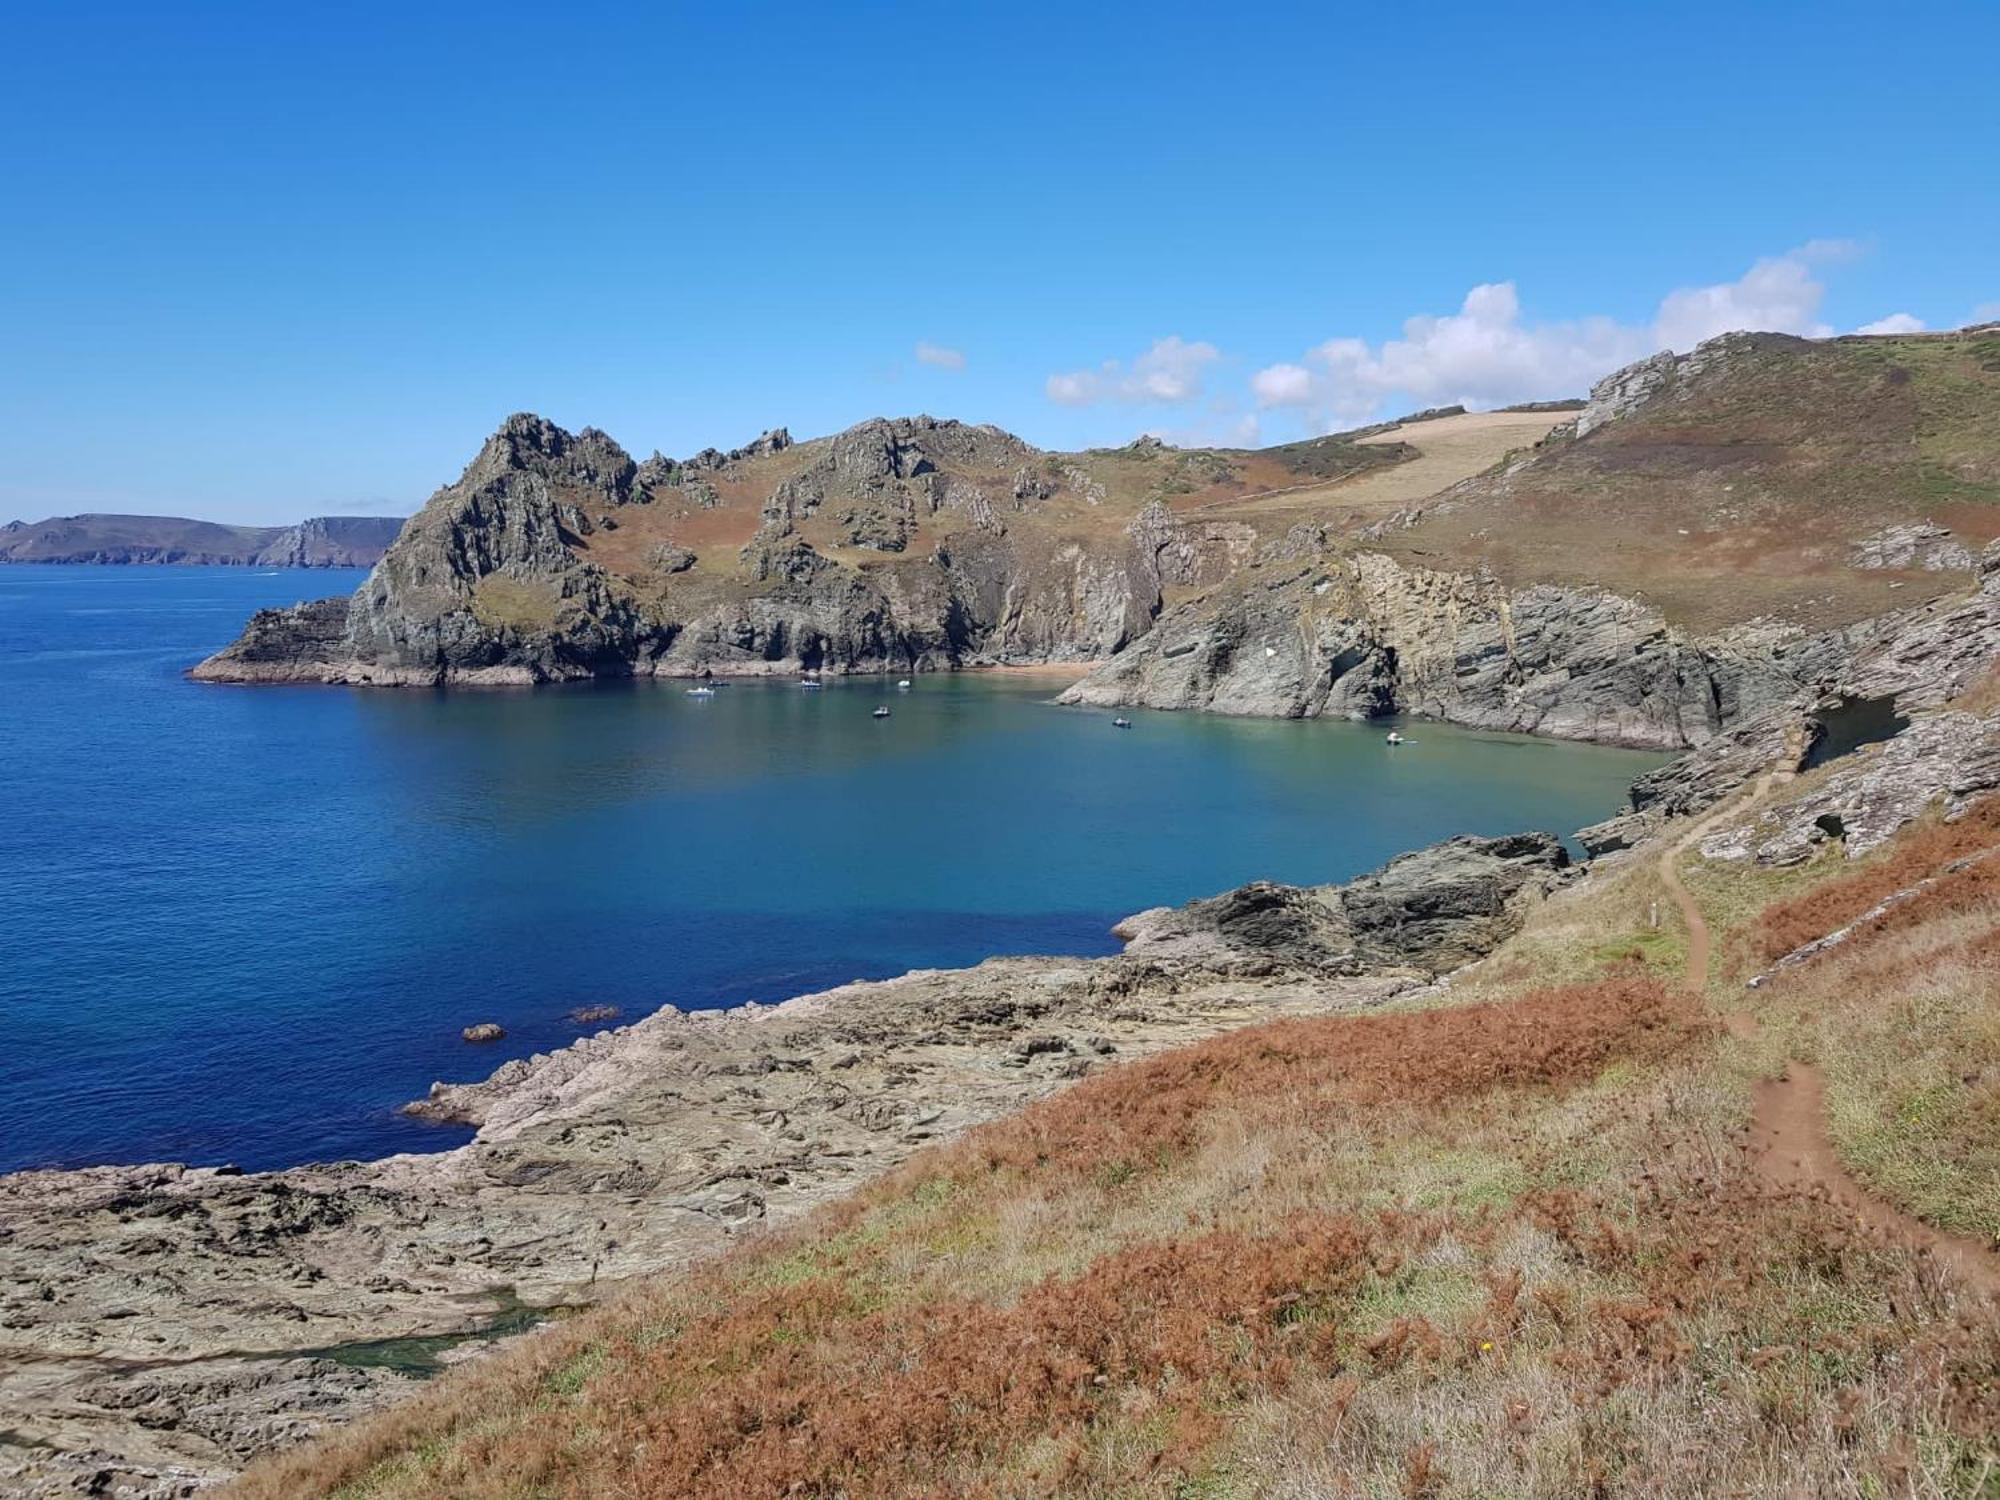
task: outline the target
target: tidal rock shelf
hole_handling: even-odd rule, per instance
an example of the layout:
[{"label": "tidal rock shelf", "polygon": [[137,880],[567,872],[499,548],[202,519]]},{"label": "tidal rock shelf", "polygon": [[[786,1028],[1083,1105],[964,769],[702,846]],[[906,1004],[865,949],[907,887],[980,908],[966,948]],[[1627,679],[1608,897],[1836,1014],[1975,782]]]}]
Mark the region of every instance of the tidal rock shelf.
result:
[{"label": "tidal rock shelf", "polygon": [[1526,907],[1575,877],[1558,840],[1542,834],[1448,842],[1341,888],[1256,887],[1172,913],[1134,917],[1132,952],[1103,960],[1009,959],[852,985],[767,1007],[695,1014],[669,1009],[554,1052],[508,1063],[478,1084],[438,1084],[412,1111],[476,1126],[476,1139],[455,1151],[246,1174],[163,1165],[20,1173],[0,1181],[0,1397],[0,1486],[10,1493],[176,1495],[406,1391],[408,1373],[327,1357],[360,1344],[479,1335],[523,1307],[553,1309],[589,1302],[617,1281],[685,1262],[864,1183],[925,1146],[1007,1113],[1094,1070],[1263,1019],[1365,1008],[1409,992],[1515,930]]}]

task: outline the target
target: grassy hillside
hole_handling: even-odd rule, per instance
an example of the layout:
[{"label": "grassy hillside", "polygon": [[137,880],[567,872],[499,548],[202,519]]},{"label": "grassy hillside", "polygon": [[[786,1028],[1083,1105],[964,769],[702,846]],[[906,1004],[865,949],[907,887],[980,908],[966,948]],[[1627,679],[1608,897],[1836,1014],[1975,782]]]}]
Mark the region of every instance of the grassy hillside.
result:
[{"label": "grassy hillside", "polygon": [[[1388,434],[1357,442],[1337,436],[1270,450],[1179,449],[1143,440],[1124,448],[1069,454],[1043,454],[991,429],[973,429],[975,440],[941,466],[951,486],[981,493],[1007,526],[1045,536],[1052,545],[1067,540],[1100,543],[1120,536],[1144,507],[1158,501],[1178,513],[1306,486],[1318,489],[1415,459],[1418,450]],[[719,467],[686,467],[651,485],[653,504],[621,512],[617,525],[580,543],[586,556],[620,576],[637,577],[654,570],[662,546],[694,552],[693,570],[741,583],[745,566],[738,552],[755,537],[780,487],[812,482],[845,434],[740,457]],[[920,503],[907,535],[870,526],[900,478],[871,475],[862,480],[837,472],[813,485],[811,510],[794,517],[794,530],[824,556],[861,569],[892,566],[902,557],[925,557],[962,532],[994,524],[976,508]],[[1450,478],[1461,478],[1483,465],[1479,459],[1456,467]],[[1009,511],[1009,495],[1023,503]]]},{"label": "grassy hillside", "polygon": [[1432,508],[1419,525],[1385,538],[1386,549],[1433,566],[1468,567],[1485,562],[1510,581],[1596,585],[1649,598],[1675,622],[1706,629],[1764,612],[1812,626],[1843,624],[1958,587],[1963,574],[1917,567],[1861,571],[1851,565],[1854,545],[1890,524],[1934,521],[1974,550],[2000,534],[2000,326],[1954,334],[1805,340],[1776,335],[1740,335],[1714,346],[1705,366],[1624,418],[1574,441],[1552,443],[1524,468],[1481,476]]},{"label": "grassy hillside", "polygon": [[[1920,824],[1862,861],[1836,851],[1782,872],[1672,852],[1605,869],[1544,905],[1514,941],[1426,1003],[1389,1013],[1271,1023],[1092,1076],[1028,1111],[925,1154],[852,1199],[691,1272],[658,1278],[314,1449],[263,1465],[237,1486],[244,1497],[893,1496],[977,1495],[1222,1496],[1991,1495],[2000,1469],[2000,1327],[1969,1285],[1913,1250],[1899,1214],[1992,1240],[2000,1212],[2000,860],[1952,865],[2000,840],[1998,798],[1954,825]],[[1809,1062],[1823,1072],[1833,1145],[1877,1203],[1862,1214],[1834,1193],[1797,1191],[1785,1151],[1750,1149],[1780,1076]],[[1829,954],[1746,991],[1773,958],[1927,875],[1942,878]]]}]

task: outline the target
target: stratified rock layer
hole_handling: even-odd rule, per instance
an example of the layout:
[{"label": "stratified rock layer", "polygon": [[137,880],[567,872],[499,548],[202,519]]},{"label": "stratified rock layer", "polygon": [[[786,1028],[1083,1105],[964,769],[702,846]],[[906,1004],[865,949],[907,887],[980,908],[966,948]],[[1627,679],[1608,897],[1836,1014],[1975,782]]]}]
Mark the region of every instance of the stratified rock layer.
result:
[{"label": "stratified rock layer", "polygon": [[1839,668],[1850,649],[1845,637],[1758,625],[1707,638],[1690,637],[1638,602],[1602,592],[1544,586],[1513,590],[1489,577],[1410,568],[1381,553],[1344,551],[1326,535],[1301,531],[1225,586],[1163,615],[1150,634],[1065,693],[1062,701],[1290,717],[1414,714],[1470,726],[1650,748],[1684,748],[1705,742],[1728,725],[1767,706],[1796,699],[1807,685]]}]

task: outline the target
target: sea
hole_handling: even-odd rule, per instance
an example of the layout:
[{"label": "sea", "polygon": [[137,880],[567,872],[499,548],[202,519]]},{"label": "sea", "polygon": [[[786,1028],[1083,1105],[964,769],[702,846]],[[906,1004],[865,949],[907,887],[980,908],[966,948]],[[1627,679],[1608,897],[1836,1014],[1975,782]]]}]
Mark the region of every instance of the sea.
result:
[{"label": "sea", "polygon": [[[1615,812],[1656,755],[1406,722],[1393,748],[1382,724],[1257,720],[1134,710],[1121,730],[1110,712],[1055,706],[1060,681],[1008,672],[833,680],[816,693],[788,680],[732,683],[701,699],[672,680],[456,691],[190,683],[184,670],[231,639],[254,609],[354,590],[361,572],[0,565],[0,1170],[159,1161],[260,1168],[451,1148],[470,1133],[398,1113],[435,1080],[467,1080],[601,1026],[572,1019],[578,1008],[614,1006],[628,1022],[664,1006],[712,1009],[1004,954],[1111,954],[1120,917],[1250,881],[1337,882],[1449,834],[1574,829]],[[464,1027],[500,1024],[504,1041],[469,1045]]]}]

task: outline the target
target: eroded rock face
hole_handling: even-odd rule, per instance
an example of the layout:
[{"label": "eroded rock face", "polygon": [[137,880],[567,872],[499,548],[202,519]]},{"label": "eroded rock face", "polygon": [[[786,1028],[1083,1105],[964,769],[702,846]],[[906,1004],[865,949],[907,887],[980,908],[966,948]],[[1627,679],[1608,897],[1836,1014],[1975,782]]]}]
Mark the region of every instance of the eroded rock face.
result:
[{"label": "eroded rock face", "polygon": [[1647,838],[1666,819],[1704,812],[1771,767],[1797,771],[1812,762],[1829,722],[1856,702],[1878,704],[1886,716],[1911,720],[1894,738],[1834,764],[1824,794],[1783,829],[1733,829],[1710,840],[1718,854],[1792,860],[1828,836],[1815,820],[1828,815],[1851,827],[1846,848],[1853,854],[1875,846],[1925,808],[1943,802],[1948,811],[1992,784],[1991,719],[1943,710],[2000,668],[2000,544],[1982,555],[1979,587],[1968,595],[1940,600],[1842,633],[1843,664],[1814,683],[1812,694],[1755,712],[1693,751],[1641,777],[1633,786],[1633,811],[1580,831],[1577,838],[1592,855],[1616,852]]},{"label": "eroded rock face", "polygon": [[398,518],[341,517],[315,517],[282,530],[250,560],[254,565],[272,567],[372,567],[377,563],[400,532],[403,522]]},{"label": "eroded rock face", "polygon": [[1400,711],[1471,726],[1651,748],[1695,746],[1764,706],[1795,698],[1846,658],[1845,639],[1757,625],[1714,637],[1691,638],[1636,601],[1594,591],[1538,586],[1512,592],[1491,578],[1410,568],[1380,553],[1341,553],[1322,536],[1294,535],[1227,586],[1163,615],[1147,637],[1065,692],[1064,701],[1294,717],[1333,715],[1358,718]]},{"label": "eroded rock face", "polygon": [[1976,566],[1976,557],[1948,529],[1929,521],[1888,526],[1856,544],[1850,559],[1852,566],[1863,570],[1920,568],[1927,571],[1970,570]]}]

